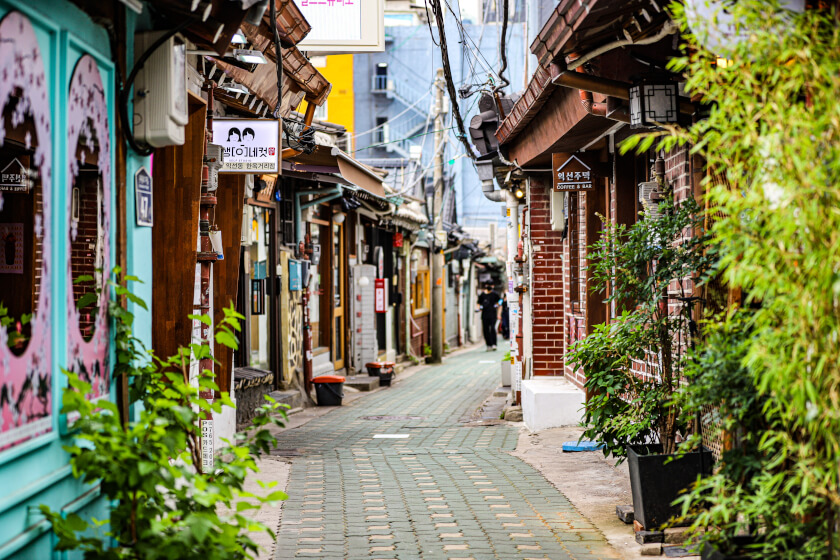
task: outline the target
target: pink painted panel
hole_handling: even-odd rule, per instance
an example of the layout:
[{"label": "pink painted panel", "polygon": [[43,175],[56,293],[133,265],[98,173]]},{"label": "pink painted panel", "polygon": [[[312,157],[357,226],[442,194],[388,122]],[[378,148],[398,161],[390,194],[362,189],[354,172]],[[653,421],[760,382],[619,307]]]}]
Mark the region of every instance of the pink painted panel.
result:
[{"label": "pink painted panel", "polygon": [[[42,247],[40,278],[37,301],[31,321],[31,337],[22,355],[15,355],[9,347],[6,329],[0,328],[0,450],[4,450],[52,430],[52,348],[50,319],[51,311],[51,193],[52,171],[50,104],[44,64],[34,30],[28,19],[18,12],[10,12],[0,22],[0,113],[6,110],[16,94],[21,95],[12,115],[12,122],[15,127],[28,117],[32,118],[37,136],[37,145],[33,158],[33,166],[39,173],[43,198],[42,210],[35,217],[34,233]],[[0,147],[4,141],[6,133],[2,119],[0,119]],[[3,203],[2,191],[0,193],[0,209]]]},{"label": "pink painted panel", "polygon": [[82,317],[74,299],[73,244],[79,235],[78,222],[68,218],[68,227],[66,289],[67,328],[68,346],[67,367],[80,375],[82,379],[91,384],[90,401],[108,397],[110,388],[109,347],[109,323],[107,315],[108,289],[102,283],[110,273],[111,176],[109,120],[104,88],[97,63],[90,55],[83,55],[77,63],[71,80],[67,110],[68,118],[68,137],[67,154],[69,169],[67,188],[67,217],[72,215],[72,191],[79,173],[79,163],[77,157],[81,152],[82,157],[98,152],[96,164],[100,170],[99,209],[97,215],[98,247],[95,252],[96,281],[101,290],[95,317],[86,319],[85,324],[94,323],[93,335],[86,341],[81,329]]}]

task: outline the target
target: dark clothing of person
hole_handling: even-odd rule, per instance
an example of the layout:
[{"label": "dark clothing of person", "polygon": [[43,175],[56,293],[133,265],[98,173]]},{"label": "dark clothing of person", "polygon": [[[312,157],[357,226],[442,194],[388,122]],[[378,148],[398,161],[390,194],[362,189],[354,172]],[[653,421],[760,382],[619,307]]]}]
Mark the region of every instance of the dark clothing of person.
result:
[{"label": "dark clothing of person", "polygon": [[491,320],[487,320],[482,317],[482,321],[483,333],[486,345],[488,348],[492,348],[497,345],[497,341],[495,319]]},{"label": "dark clothing of person", "polygon": [[509,311],[508,305],[506,300],[503,300],[501,306],[501,312],[500,331],[504,339],[508,340],[510,336]]},{"label": "dark clothing of person", "polygon": [[498,295],[493,292],[480,294],[478,298],[478,304],[481,310],[481,317],[485,342],[488,347],[495,347],[497,343],[496,332],[496,323],[497,313],[496,309],[498,305],[499,299]]}]

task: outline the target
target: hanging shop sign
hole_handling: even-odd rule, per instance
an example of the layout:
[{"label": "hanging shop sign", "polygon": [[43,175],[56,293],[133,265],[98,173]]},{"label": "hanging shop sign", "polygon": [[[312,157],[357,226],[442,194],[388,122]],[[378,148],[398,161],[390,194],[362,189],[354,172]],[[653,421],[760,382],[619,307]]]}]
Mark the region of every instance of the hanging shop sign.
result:
[{"label": "hanging shop sign", "polygon": [[302,50],[327,53],[384,52],[385,0],[302,0],[297,3],[304,16],[311,26],[311,31],[298,45]]},{"label": "hanging shop sign", "polygon": [[387,311],[386,292],[385,279],[381,278],[374,279],[374,288],[375,310],[376,313],[386,313]]},{"label": "hanging shop sign", "polygon": [[279,146],[280,136],[279,121],[268,119],[213,119],[213,142],[222,146],[223,150],[223,165],[219,171],[221,173],[259,173],[274,174],[279,173],[280,159],[280,151]]},{"label": "hanging shop sign", "polygon": [[15,192],[29,192],[30,181],[28,179],[28,170],[18,158],[14,156],[0,171],[0,191]]},{"label": "hanging shop sign", "polygon": [[135,187],[135,206],[136,222],[138,226],[153,227],[153,186],[152,177],[144,166],[139,168],[134,177]]},{"label": "hanging shop sign", "polygon": [[552,167],[554,178],[554,191],[585,191],[593,189],[593,185],[594,175],[590,166],[586,164],[577,156],[573,154],[563,153],[554,153],[552,156]]}]

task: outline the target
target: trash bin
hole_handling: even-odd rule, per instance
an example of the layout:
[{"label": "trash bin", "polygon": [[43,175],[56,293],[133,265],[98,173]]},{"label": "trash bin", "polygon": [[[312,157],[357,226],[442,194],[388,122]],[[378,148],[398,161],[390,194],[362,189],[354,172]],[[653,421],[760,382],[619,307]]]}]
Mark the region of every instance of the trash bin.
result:
[{"label": "trash bin", "polygon": [[394,373],[395,362],[368,362],[366,367],[370,376],[379,377],[381,387],[382,386],[390,386]]},{"label": "trash bin", "polygon": [[316,391],[317,403],[320,406],[341,406],[343,397],[343,385],[345,381],[345,376],[325,375],[316,377],[312,379]]}]

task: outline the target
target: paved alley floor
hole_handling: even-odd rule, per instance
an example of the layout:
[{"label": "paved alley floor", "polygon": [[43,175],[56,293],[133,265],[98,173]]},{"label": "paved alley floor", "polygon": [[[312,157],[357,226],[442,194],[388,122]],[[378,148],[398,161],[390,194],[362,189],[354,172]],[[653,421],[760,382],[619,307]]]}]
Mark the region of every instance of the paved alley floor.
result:
[{"label": "paved alley floor", "polygon": [[507,453],[515,448],[519,430],[506,424],[482,425],[467,420],[498,384],[501,352],[487,353],[481,349],[450,356],[444,365],[425,368],[390,389],[375,393],[296,428],[281,433],[275,454],[293,459],[279,530],[275,558],[384,559],[516,559],[537,558],[586,560],[619,558],[600,532],[571,505],[537,470]]}]

